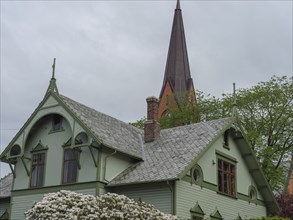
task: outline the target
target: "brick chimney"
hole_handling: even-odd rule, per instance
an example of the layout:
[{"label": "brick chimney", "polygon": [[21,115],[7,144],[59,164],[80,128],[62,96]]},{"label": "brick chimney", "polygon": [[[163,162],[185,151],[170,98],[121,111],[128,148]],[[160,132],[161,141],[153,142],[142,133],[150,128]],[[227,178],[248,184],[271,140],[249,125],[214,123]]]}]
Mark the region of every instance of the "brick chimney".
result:
[{"label": "brick chimney", "polygon": [[149,97],[146,99],[147,105],[147,120],[144,125],[144,141],[146,142],[150,142],[154,140],[160,136],[160,125],[157,120],[158,118],[158,111],[159,101],[157,97],[151,96],[153,97]]}]

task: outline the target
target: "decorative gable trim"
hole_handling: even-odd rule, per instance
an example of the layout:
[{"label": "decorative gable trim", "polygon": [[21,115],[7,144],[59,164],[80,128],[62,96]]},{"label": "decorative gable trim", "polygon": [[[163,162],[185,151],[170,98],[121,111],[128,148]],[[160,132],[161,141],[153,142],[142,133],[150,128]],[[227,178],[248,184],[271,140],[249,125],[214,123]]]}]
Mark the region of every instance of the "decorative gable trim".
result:
[{"label": "decorative gable trim", "polygon": [[0,220],[8,220],[9,218],[9,213],[7,209],[6,209],[4,213],[0,216]]},{"label": "decorative gable trim", "polygon": [[192,213],[202,215],[202,216],[205,215],[205,214],[202,209],[198,203],[197,201],[196,204],[192,209],[190,209],[191,214]]},{"label": "decorative gable trim", "polygon": [[44,146],[41,142],[41,139],[38,144],[31,150],[31,153],[33,153],[41,151],[48,150],[48,146]]},{"label": "decorative gable trim", "polygon": [[9,152],[15,142],[19,136],[23,133],[25,129],[37,114],[47,100],[50,96],[51,95],[55,96],[54,97],[58,96],[53,93],[49,92],[48,92],[38,106],[31,115],[25,123],[14,137],[8,145],[1,154],[0,157],[0,161],[8,163],[10,163],[6,156]]},{"label": "decorative gable trim", "polygon": [[211,219],[214,220],[222,220],[223,219],[220,213],[217,209],[217,207],[212,214],[210,214]]},{"label": "decorative gable trim", "polygon": [[238,212],[238,215],[235,220],[242,220],[241,216],[240,216]]}]

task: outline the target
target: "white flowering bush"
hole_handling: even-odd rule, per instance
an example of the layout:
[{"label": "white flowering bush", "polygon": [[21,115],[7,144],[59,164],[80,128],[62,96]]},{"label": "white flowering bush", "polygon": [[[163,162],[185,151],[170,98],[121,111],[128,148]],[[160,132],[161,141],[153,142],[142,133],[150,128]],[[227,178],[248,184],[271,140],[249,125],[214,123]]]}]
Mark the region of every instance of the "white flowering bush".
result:
[{"label": "white flowering bush", "polygon": [[25,214],[27,220],[44,220],[42,219],[51,220],[80,220],[84,219],[89,220],[97,219],[104,220],[112,219],[110,220],[138,220],[142,219],[157,220],[179,220],[176,216],[165,214],[156,209],[151,205],[141,202],[137,202],[123,195],[119,195],[112,193],[108,193],[98,197],[81,194],[70,191],[61,190],[60,192],[45,194],[42,200],[34,204],[32,208],[26,211]]}]

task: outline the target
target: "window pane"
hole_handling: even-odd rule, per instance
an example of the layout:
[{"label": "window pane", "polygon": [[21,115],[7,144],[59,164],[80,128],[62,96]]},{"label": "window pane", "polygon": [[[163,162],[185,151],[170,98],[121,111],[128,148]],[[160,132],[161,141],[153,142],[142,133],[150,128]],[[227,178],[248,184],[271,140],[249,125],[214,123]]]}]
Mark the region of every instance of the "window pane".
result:
[{"label": "window pane", "polygon": [[64,150],[64,158],[63,183],[71,183],[76,182],[77,176],[77,162],[74,156],[74,150],[73,150],[69,148]]},{"label": "window pane", "polygon": [[[235,167],[234,165],[227,162],[219,159],[218,162],[218,189],[219,191],[229,195],[235,196],[236,192],[235,191]],[[223,169],[220,169],[221,168]]]},{"label": "window pane", "polygon": [[31,187],[36,187],[43,186],[45,162],[45,155],[44,153],[40,153],[38,154],[34,154],[33,157],[32,163],[31,180]]},{"label": "window pane", "polygon": [[53,121],[53,125],[52,130],[61,130],[61,119],[62,119],[60,115],[54,115]]}]

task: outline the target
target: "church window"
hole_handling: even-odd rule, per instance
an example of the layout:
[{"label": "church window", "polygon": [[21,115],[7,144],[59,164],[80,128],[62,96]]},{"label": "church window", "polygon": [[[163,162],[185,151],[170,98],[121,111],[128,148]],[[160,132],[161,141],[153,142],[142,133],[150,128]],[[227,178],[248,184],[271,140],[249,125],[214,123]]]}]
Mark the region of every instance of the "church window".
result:
[{"label": "church window", "polygon": [[77,172],[78,168],[77,161],[77,152],[70,148],[68,148],[64,150],[64,155],[63,174],[63,183],[65,184],[69,183],[73,183],[77,181]]},{"label": "church window", "polygon": [[218,159],[218,191],[221,193],[231,196],[235,197],[236,194],[235,189],[235,165],[228,162],[224,160],[220,159]]},{"label": "church window", "polygon": [[31,180],[31,184],[30,184],[32,188],[35,187],[39,187],[43,186],[44,182],[44,177],[45,159],[45,153],[39,153],[37,154],[33,154],[32,159],[32,165]]}]

